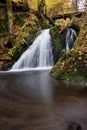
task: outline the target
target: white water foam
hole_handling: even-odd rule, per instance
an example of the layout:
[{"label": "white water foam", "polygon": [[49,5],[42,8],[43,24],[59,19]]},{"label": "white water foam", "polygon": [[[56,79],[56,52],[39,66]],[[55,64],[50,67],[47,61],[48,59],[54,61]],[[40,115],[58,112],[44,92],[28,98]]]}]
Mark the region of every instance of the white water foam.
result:
[{"label": "white water foam", "polygon": [[71,28],[67,28],[66,41],[66,51],[69,51],[73,46],[73,44],[77,36],[76,32]]},{"label": "white water foam", "polygon": [[47,69],[53,66],[54,62],[53,62],[52,47],[52,41],[51,37],[49,33],[49,29],[45,29],[47,30],[43,30],[40,35],[36,38],[32,45],[26,50],[18,60],[13,66],[11,70],[11,71],[16,70],[23,69],[34,70],[38,69],[42,70],[40,69],[44,69],[48,68]]}]

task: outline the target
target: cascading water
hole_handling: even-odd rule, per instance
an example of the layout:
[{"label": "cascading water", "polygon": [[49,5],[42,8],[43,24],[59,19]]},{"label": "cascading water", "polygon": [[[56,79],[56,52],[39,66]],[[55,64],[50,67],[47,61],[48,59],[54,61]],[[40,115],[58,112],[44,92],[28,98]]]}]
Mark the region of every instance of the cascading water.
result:
[{"label": "cascading water", "polygon": [[87,9],[86,4],[86,0],[78,0],[77,3],[77,4],[79,11],[83,11]]},{"label": "cascading water", "polygon": [[71,0],[70,1],[72,7],[72,4],[76,4],[75,5],[79,11],[85,11],[87,8],[87,4],[86,0],[78,0],[74,2],[76,3],[72,3],[75,1]]},{"label": "cascading water", "polygon": [[43,30],[40,35],[36,38],[32,45],[26,50],[16,63],[13,65],[12,70],[17,69],[31,68],[42,67],[49,67],[53,66],[53,62],[52,47],[52,42],[51,37],[49,33],[49,29],[45,29],[47,30]]},{"label": "cascading water", "polygon": [[66,50],[69,51],[73,46],[73,44],[77,36],[76,32],[71,28],[67,28],[66,39]]}]

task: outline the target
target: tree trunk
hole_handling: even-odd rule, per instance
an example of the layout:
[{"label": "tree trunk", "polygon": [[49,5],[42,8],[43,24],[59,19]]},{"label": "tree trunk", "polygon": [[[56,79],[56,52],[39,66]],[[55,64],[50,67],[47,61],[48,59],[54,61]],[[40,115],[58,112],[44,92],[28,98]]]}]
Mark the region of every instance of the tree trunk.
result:
[{"label": "tree trunk", "polygon": [[78,0],[71,0],[72,2],[72,7],[73,11],[77,11],[78,9],[78,8],[77,4]]},{"label": "tree trunk", "polygon": [[13,30],[13,20],[12,7],[12,0],[6,0],[7,8],[8,20],[8,29],[10,36],[10,38],[12,38]]},{"label": "tree trunk", "polygon": [[29,1],[27,0],[22,0],[24,4],[26,7],[27,8],[29,8]]}]

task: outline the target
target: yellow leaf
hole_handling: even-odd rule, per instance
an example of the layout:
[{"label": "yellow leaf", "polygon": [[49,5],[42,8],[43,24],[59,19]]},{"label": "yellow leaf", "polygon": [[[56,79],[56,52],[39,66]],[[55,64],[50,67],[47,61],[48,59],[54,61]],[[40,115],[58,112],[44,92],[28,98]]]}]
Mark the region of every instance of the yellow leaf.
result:
[{"label": "yellow leaf", "polygon": [[76,72],[77,70],[75,67],[74,71]]},{"label": "yellow leaf", "polygon": [[83,57],[79,57],[79,60],[83,59],[81,58]]}]

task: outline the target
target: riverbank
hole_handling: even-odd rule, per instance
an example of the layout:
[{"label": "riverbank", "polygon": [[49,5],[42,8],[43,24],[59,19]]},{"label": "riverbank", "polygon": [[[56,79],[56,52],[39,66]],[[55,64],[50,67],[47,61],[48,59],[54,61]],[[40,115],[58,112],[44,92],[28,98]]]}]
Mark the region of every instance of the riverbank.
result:
[{"label": "riverbank", "polygon": [[80,28],[80,30],[76,40],[74,43],[74,47],[69,51],[64,53],[60,59],[58,61],[51,71],[51,75],[57,79],[73,80],[78,81],[87,81],[87,27],[86,29],[87,23],[87,14],[86,12],[80,17],[82,18],[74,18],[74,21],[73,22],[77,24],[78,24],[78,25]]}]

